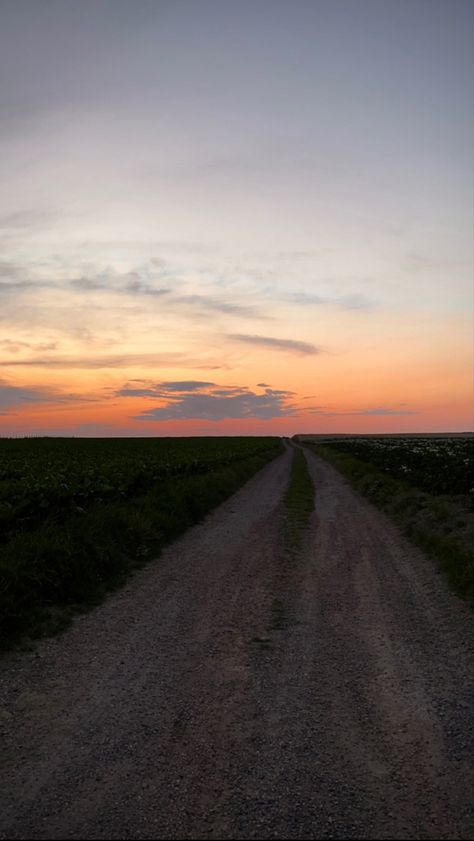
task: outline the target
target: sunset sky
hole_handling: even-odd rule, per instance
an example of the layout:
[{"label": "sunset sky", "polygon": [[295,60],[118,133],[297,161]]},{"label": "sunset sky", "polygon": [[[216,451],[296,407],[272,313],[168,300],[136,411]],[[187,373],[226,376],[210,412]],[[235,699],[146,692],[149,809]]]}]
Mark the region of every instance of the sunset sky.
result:
[{"label": "sunset sky", "polygon": [[296,432],[461,431],[473,428],[473,219],[472,2],[465,0],[27,0],[0,0],[1,153],[0,270],[0,434],[147,435],[292,434]]}]

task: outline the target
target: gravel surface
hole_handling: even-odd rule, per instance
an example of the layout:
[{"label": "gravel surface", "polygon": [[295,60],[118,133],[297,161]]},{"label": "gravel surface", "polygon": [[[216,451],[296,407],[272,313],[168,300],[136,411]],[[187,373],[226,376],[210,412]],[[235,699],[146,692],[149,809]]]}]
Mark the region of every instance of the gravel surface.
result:
[{"label": "gravel surface", "polygon": [[3,659],[0,695],[1,768],[0,775],[0,838],[64,839],[345,838],[471,838],[474,832],[472,804],[474,739],[472,681],[474,673],[474,625],[471,612],[446,586],[430,561],[408,544],[382,514],[358,497],[335,470],[308,452],[307,459],[316,487],[316,510],[300,554],[288,553],[281,544],[282,496],[288,481],[291,456],[289,450],[265,468],[232,497],[92,613],[79,617],[63,636],[39,642],[33,652],[13,653]]}]

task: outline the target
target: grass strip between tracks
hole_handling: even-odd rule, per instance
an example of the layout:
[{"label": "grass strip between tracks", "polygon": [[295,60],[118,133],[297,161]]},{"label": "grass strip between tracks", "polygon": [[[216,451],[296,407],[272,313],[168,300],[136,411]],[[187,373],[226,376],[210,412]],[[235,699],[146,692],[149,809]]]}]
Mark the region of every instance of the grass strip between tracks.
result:
[{"label": "grass strip between tracks", "polygon": [[286,514],[284,521],[284,540],[285,548],[289,551],[296,551],[300,548],[303,534],[315,505],[315,488],[309,473],[308,468],[303,450],[295,447],[294,450],[289,483],[284,499]]},{"label": "grass strip between tracks", "polygon": [[389,476],[370,463],[322,445],[306,445],[335,467],[350,480],[353,487],[381,509],[399,525],[409,539],[437,562],[446,575],[452,589],[474,606],[474,553],[469,540],[468,521],[473,515],[456,496],[434,496]]}]

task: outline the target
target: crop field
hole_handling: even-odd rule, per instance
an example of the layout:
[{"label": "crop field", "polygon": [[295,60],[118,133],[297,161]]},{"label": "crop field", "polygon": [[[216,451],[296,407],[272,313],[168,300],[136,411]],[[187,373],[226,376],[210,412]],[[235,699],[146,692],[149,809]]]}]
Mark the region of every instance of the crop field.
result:
[{"label": "crop field", "polygon": [[309,446],[348,477],[354,487],[381,508],[401,526],[409,538],[437,560],[447,573],[453,587],[463,596],[474,602],[474,438],[470,436],[436,437],[363,437],[325,438],[317,436],[301,436],[302,443]]},{"label": "crop field", "polygon": [[48,630],[53,622],[62,622],[66,615],[64,607],[97,600],[132,568],[159,552],[161,547],[199,519],[282,450],[281,439],[267,437],[221,438],[75,439],[0,439],[0,630],[5,639],[26,629],[41,631],[43,623]]},{"label": "crop field", "polygon": [[474,438],[443,438],[439,439],[427,438],[385,438],[365,438],[341,439],[324,442],[324,446],[374,465],[381,471],[406,482],[431,494],[471,494],[474,499]]}]

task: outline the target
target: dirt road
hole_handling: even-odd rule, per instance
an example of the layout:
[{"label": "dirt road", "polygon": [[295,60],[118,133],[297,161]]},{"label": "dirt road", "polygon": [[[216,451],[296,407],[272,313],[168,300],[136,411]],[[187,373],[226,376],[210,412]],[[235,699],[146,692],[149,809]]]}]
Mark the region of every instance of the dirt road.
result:
[{"label": "dirt road", "polygon": [[286,452],[183,538],[98,609],[82,617],[61,637],[41,642],[33,653],[12,654],[4,661],[0,697],[1,764],[0,781],[0,838],[228,838],[471,838],[474,828],[472,809],[474,740],[473,681],[474,624],[471,612],[446,587],[431,563],[406,543],[386,518],[357,496],[333,469],[311,455],[307,457],[316,487],[316,511],[300,556],[284,554],[280,543],[281,499],[288,480],[291,452]]}]

